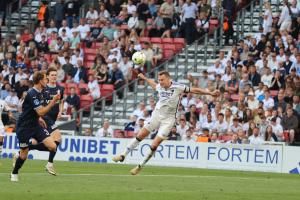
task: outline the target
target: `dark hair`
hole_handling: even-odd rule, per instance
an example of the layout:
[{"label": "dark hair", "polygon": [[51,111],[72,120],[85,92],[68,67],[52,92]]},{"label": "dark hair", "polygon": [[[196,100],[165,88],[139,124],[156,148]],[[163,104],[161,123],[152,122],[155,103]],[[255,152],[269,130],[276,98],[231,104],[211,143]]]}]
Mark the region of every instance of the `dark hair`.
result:
[{"label": "dark hair", "polygon": [[56,67],[49,67],[46,73],[46,75],[48,75],[53,71],[57,72],[57,71]]},{"label": "dark hair", "polygon": [[33,82],[34,84],[38,84],[39,82],[45,78],[46,72],[44,71],[36,71],[33,76]]},{"label": "dark hair", "polygon": [[161,71],[157,74],[160,76],[164,75],[169,78],[171,77],[169,73],[170,72],[165,71]]}]

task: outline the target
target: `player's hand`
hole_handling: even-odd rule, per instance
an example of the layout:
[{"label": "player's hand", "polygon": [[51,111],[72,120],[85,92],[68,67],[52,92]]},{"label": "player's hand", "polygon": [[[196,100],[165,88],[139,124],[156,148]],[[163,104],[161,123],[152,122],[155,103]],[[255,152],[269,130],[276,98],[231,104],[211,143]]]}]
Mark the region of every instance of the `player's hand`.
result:
[{"label": "player's hand", "polygon": [[57,94],[53,96],[53,100],[56,102],[60,100],[61,99],[61,95],[62,94],[58,93]]},{"label": "player's hand", "polygon": [[218,97],[220,95],[220,91],[218,90],[214,90],[216,91],[211,92],[211,96],[216,97]]},{"label": "player's hand", "polygon": [[43,119],[43,118],[40,117],[39,119],[39,123],[43,128],[47,128],[47,124],[46,123]]},{"label": "player's hand", "polygon": [[143,80],[145,80],[147,78],[143,75],[145,74],[139,73],[138,75],[138,79],[139,78]]},{"label": "player's hand", "polygon": [[57,118],[58,120],[61,119],[62,115],[61,111],[60,113],[59,111]]}]

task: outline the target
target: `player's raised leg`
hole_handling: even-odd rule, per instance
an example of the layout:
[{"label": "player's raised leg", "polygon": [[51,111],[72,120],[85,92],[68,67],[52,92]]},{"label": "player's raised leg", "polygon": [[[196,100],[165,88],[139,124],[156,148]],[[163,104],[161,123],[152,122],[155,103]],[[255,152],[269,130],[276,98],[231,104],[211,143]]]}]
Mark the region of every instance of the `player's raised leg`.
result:
[{"label": "player's raised leg", "polygon": [[118,162],[123,162],[125,158],[128,154],[129,153],[138,146],[141,141],[149,135],[150,131],[149,132],[146,128],[142,128],[139,132],[136,138],[132,139],[128,145],[127,145],[125,149],[121,154],[114,157],[113,156],[113,161]]},{"label": "player's raised leg", "polygon": [[148,161],[149,161],[154,154],[157,148],[162,142],[164,139],[160,138],[162,137],[156,136],[153,141],[150,147],[150,149],[147,155],[143,161],[129,172],[133,175],[137,175]]}]

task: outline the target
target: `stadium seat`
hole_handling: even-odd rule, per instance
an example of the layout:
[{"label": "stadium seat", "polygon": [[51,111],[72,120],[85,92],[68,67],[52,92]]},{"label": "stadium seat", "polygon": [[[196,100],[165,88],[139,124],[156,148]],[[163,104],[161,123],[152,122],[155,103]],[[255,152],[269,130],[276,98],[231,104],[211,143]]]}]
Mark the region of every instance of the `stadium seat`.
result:
[{"label": "stadium seat", "polygon": [[233,94],[232,93],[231,98],[234,102],[238,102],[239,98],[239,95],[237,94]]},{"label": "stadium seat", "polygon": [[163,52],[163,59],[166,60],[174,56],[174,54],[175,54],[173,50],[165,49]]},{"label": "stadium seat", "polygon": [[148,37],[140,37],[139,41],[141,42],[139,43],[149,42],[150,40],[150,38]]},{"label": "stadium seat", "polygon": [[80,98],[80,108],[83,108],[88,107],[84,110],[86,111],[89,111],[90,110],[89,105],[91,105],[93,103],[93,99],[91,95],[87,94],[89,95],[81,95]]},{"label": "stadium seat", "polygon": [[128,138],[133,138],[135,136],[134,131],[126,131],[125,133],[125,137]]},{"label": "stadium seat", "polygon": [[162,38],[162,43],[164,43],[173,44],[174,42],[173,38]]},{"label": "stadium seat", "polygon": [[277,90],[270,90],[270,95],[273,97],[277,96],[279,91]]},{"label": "stadium seat", "polygon": [[106,97],[106,100],[112,100],[112,94],[114,90],[114,85],[112,84],[104,84],[100,85],[101,98],[102,97]]},{"label": "stadium seat", "polygon": [[175,44],[163,44],[163,50],[171,50],[175,52],[176,51],[176,47]]},{"label": "stadium seat", "polygon": [[95,55],[96,53],[96,49],[92,48],[85,48],[83,49],[85,54],[85,55],[90,54]]},{"label": "stadium seat", "polygon": [[222,135],[221,137],[220,135],[220,140],[224,141],[225,142],[230,141],[232,139],[232,135]]},{"label": "stadium seat", "polygon": [[124,134],[123,130],[117,129],[115,131],[114,129],[113,136],[115,138],[124,138],[124,135],[123,132]]},{"label": "stadium seat", "polygon": [[128,30],[128,25],[124,24],[126,25],[121,25],[120,29],[123,30]]},{"label": "stadium seat", "polygon": [[84,83],[79,83],[78,87],[79,89],[84,88],[87,90],[88,90],[88,84]]},{"label": "stadium seat", "polygon": [[94,61],[87,61],[85,62],[84,63],[84,67],[86,68],[90,68],[94,65]]},{"label": "stadium seat", "polygon": [[174,38],[174,42],[176,49],[177,54],[179,52],[184,48],[185,44],[185,39],[183,38]]},{"label": "stadium seat", "polygon": [[94,42],[92,46],[93,48],[97,48],[96,49],[101,47],[102,45],[102,43],[98,42]]},{"label": "stadium seat", "polygon": [[161,44],[162,43],[162,39],[157,37],[154,37],[150,39],[151,43],[156,43]]},{"label": "stadium seat", "polygon": [[85,60],[88,61],[94,61],[95,59],[95,55],[92,55],[89,54],[85,55]]},{"label": "stadium seat", "polygon": [[66,88],[66,83],[61,83],[63,82],[59,83],[58,84],[58,85],[64,88]]}]

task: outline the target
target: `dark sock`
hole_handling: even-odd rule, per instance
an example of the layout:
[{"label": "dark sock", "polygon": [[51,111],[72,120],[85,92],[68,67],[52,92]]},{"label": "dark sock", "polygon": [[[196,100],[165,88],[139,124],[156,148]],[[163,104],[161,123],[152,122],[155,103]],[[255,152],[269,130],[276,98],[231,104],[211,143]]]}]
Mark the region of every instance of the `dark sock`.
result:
[{"label": "dark sock", "polygon": [[16,161],[15,167],[14,168],[12,172],[12,174],[18,174],[19,169],[21,168],[25,161],[26,160],[22,160],[19,156]]},{"label": "dark sock", "polygon": [[[53,163],[54,158],[56,154],[56,150],[55,152],[51,151],[50,152],[48,162]],[[57,149],[60,143],[61,142],[55,141],[57,148],[55,149]]]},{"label": "dark sock", "polygon": [[49,150],[43,143],[39,143],[35,145],[30,144],[29,146],[29,150],[33,150],[44,151],[49,151]]}]

